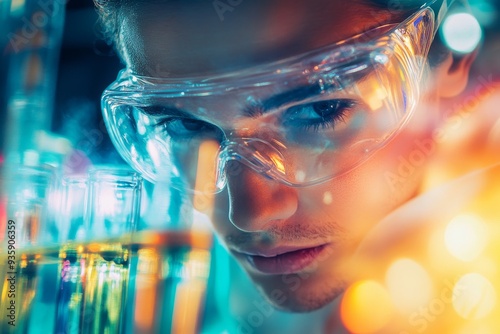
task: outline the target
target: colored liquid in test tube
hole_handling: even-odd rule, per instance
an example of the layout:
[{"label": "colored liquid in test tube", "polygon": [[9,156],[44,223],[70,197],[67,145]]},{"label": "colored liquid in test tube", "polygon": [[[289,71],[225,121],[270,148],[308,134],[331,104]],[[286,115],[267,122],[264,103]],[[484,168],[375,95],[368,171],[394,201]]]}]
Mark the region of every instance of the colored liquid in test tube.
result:
[{"label": "colored liquid in test tube", "polygon": [[51,262],[55,262],[55,248],[50,246],[54,236],[51,229],[54,223],[51,211],[53,211],[54,177],[53,171],[48,168],[38,167],[17,166],[12,172],[8,179],[3,180],[2,202],[5,206],[5,219],[0,224],[1,228],[0,273],[0,290],[1,294],[0,307],[0,333],[19,333],[30,332],[30,325],[36,313],[37,305],[41,292],[40,287],[44,285],[43,274],[46,266]]},{"label": "colored liquid in test tube", "polygon": [[[141,179],[134,172],[117,168],[93,170],[89,175],[65,177],[62,181],[62,185],[52,200],[58,216],[53,219],[46,213],[51,207],[46,200],[31,201],[29,205],[12,205],[8,215],[16,218],[16,222],[24,222],[18,228],[18,243],[20,247],[16,264],[15,302],[16,306],[16,326],[11,326],[2,318],[2,333],[123,333],[128,284],[131,235],[137,223],[141,190]],[[7,292],[9,287],[7,268],[2,268],[3,284],[1,288]],[[10,299],[2,297],[2,310],[10,303]],[[24,187],[17,191],[25,196],[28,192]]]},{"label": "colored liquid in test tube", "polygon": [[132,233],[136,228],[139,211],[142,181],[136,173],[125,169],[116,169],[110,168],[91,171],[89,179],[88,216],[87,243],[81,248],[84,255],[84,266],[82,276],[84,281],[83,298],[83,303],[80,328],[82,333],[123,333],[127,314],[125,310],[127,297],[127,289],[129,278]]}]

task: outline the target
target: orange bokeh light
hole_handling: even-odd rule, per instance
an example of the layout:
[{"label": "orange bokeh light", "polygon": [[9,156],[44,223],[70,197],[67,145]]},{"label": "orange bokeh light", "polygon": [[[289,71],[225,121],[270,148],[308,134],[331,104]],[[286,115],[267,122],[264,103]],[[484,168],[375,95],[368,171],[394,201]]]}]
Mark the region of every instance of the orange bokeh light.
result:
[{"label": "orange bokeh light", "polygon": [[383,328],[389,321],[393,312],[393,307],[388,292],[380,283],[369,280],[357,282],[350,286],[344,295],[342,300],[340,309],[342,322],[347,329],[354,333],[361,334],[374,333]]}]

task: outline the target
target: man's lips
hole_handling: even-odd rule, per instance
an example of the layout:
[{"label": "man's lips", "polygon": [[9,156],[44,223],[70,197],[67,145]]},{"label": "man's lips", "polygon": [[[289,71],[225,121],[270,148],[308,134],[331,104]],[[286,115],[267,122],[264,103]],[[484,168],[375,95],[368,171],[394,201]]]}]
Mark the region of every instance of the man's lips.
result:
[{"label": "man's lips", "polygon": [[284,274],[298,272],[310,265],[313,261],[317,259],[320,254],[325,251],[328,244],[323,244],[318,246],[304,248],[290,247],[281,247],[266,251],[238,252],[241,255],[243,255],[251,266],[258,271],[265,274]]}]

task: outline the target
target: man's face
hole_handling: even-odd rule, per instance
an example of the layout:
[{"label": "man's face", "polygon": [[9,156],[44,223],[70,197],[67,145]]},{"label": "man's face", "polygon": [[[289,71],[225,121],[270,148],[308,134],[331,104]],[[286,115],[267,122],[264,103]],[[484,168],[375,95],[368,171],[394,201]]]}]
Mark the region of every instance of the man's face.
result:
[{"label": "man's face", "polygon": [[[419,140],[425,131],[416,130],[403,132],[363,164],[346,174],[319,185],[302,188],[293,188],[269,179],[241,164],[237,173],[229,173],[225,190],[215,197],[214,228],[230,252],[246,270],[254,282],[275,305],[284,309],[299,311],[313,310],[331,301],[345,289],[350,277],[344,265],[370,228],[389,212],[415,195],[419,184],[421,163],[415,164],[409,162],[409,155],[420,149]],[[137,73],[151,76],[187,78],[200,75],[219,74],[289,57],[331,44],[385,23],[399,23],[402,18],[398,13],[373,8],[358,1],[295,1],[232,1],[221,1],[229,7],[213,7],[216,2],[206,1],[183,3],[179,2],[133,5],[126,7],[122,13],[121,36],[126,64]]]}]

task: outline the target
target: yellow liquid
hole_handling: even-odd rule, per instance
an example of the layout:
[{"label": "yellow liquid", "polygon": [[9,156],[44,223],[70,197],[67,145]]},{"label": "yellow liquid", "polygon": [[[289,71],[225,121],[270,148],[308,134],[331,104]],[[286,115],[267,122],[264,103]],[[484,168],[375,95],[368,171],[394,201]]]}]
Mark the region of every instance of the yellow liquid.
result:
[{"label": "yellow liquid", "polygon": [[[12,267],[6,264],[6,258],[5,254],[0,254],[0,273],[1,277],[0,284],[1,297],[0,304],[0,333],[28,333],[28,324],[33,313],[32,309],[40,281],[39,275],[38,277],[40,262],[46,259],[39,252],[27,253],[16,250],[16,264]],[[56,264],[54,256],[58,256],[52,250],[47,258],[52,258],[52,264]],[[8,310],[9,307],[13,307],[13,310]],[[12,277],[14,281],[8,281]]]},{"label": "yellow liquid", "polygon": [[17,251],[16,267],[15,302],[16,312],[15,327],[8,324],[7,308],[12,299],[7,295],[11,286],[7,280],[9,276],[4,254],[0,254],[0,275],[1,306],[0,333],[157,333],[161,332],[180,333],[196,333],[201,315],[210,264],[211,235],[207,234],[197,234],[190,232],[164,232],[160,233],[142,233],[120,239],[82,244],[67,244],[58,249],[51,248]]}]

